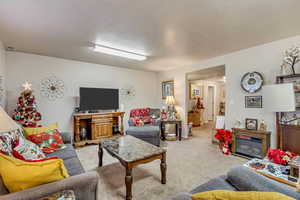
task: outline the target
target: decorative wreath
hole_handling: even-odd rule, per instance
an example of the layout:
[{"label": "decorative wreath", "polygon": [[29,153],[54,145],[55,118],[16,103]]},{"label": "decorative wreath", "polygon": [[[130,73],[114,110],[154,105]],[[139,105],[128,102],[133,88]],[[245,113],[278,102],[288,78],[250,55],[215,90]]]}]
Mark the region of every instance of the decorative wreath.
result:
[{"label": "decorative wreath", "polygon": [[41,90],[41,95],[49,99],[50,100],[55,100],[64,96],[64,88],[65,90],[64,82],[56,77],[57,76],[51,76],[41,81],[40,92]]}]

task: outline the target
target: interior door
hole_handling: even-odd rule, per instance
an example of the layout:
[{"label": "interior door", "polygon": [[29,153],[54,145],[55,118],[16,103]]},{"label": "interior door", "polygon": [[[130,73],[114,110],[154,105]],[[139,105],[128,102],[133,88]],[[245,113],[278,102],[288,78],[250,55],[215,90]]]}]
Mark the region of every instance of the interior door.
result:
[{"label": "interior door", "polygon": [[214,120],[214,87],[212,86],[208,86],[208,93],[207,106],[207,110],[208,120]]}]

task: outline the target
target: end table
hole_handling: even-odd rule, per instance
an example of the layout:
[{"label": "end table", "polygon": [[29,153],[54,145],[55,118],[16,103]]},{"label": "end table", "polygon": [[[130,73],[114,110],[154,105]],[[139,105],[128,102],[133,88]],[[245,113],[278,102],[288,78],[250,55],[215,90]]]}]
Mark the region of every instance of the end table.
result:
[{"label": "end table", "polygon": [[168,124],[175,124],[176,133],[176,137],[180,138],[179,139],[180,142],[182,138],[182,121],[180,120],[162,120],[161,123],[160,127],[161,129],[162,140],[166,140],[165,133],[165,125]]}]

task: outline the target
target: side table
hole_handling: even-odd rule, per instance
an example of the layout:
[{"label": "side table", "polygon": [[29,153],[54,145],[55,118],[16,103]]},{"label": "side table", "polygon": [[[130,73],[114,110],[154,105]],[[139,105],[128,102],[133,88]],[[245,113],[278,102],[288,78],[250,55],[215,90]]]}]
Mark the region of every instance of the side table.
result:
[{"label": "side table", "polygon": [[182,121],[180,120],[162,120],[161,122],[160,129],[161,127],[161,132],[162,140],[165,140],[166,139],[165,134],[165,125],[168,124],[175,124],[176,133],[176,137],[180,138],[179,139],[180,142],[182,138]]}]

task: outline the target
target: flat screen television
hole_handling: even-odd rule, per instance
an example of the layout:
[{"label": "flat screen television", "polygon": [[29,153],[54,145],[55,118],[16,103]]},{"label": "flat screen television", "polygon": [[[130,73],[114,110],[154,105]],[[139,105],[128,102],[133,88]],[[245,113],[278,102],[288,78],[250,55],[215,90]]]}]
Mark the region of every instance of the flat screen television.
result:
[{"label": "flat screen television", "polygon": [[80,90],[80,110],[83,111],[105,110],[115,110],[119,109],[119,90],[117,89],[97,88],[87,88],[81,87]]}]

